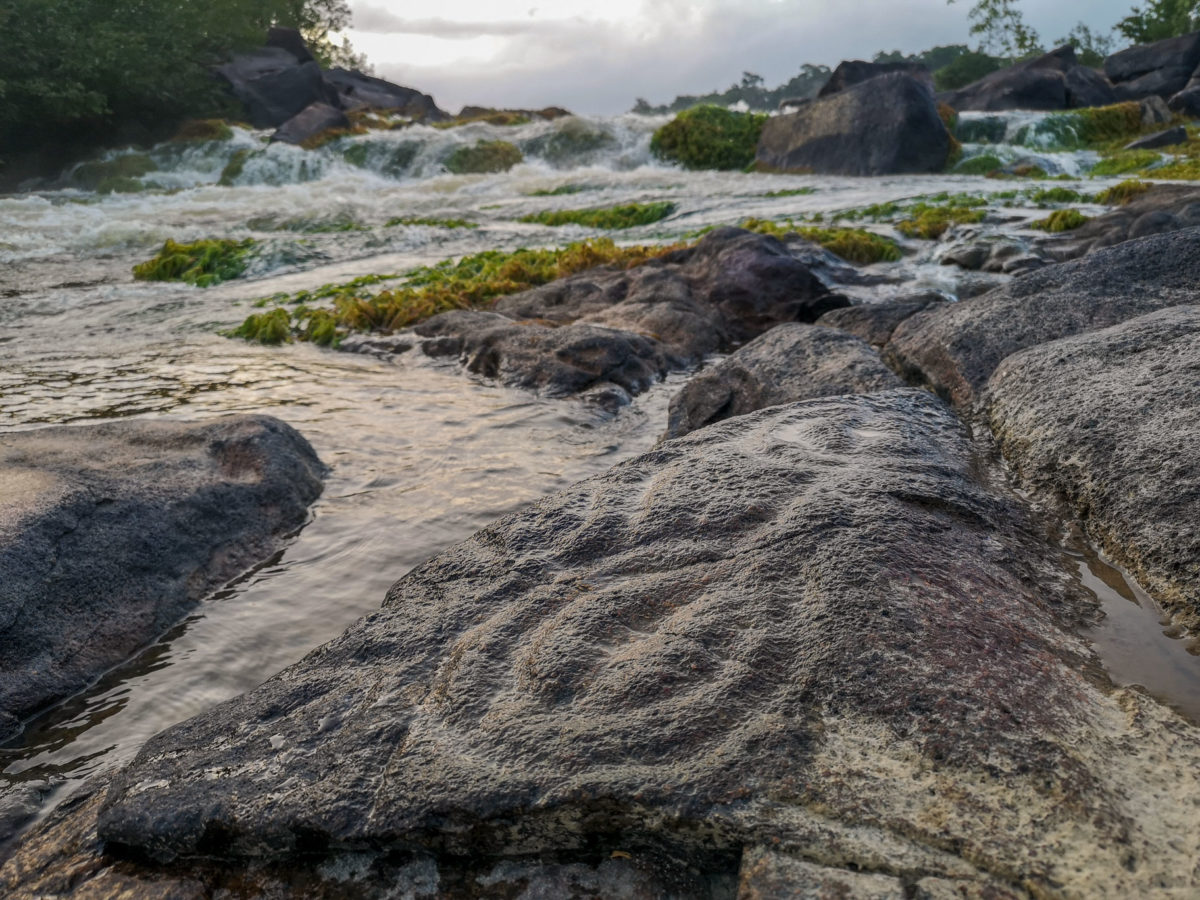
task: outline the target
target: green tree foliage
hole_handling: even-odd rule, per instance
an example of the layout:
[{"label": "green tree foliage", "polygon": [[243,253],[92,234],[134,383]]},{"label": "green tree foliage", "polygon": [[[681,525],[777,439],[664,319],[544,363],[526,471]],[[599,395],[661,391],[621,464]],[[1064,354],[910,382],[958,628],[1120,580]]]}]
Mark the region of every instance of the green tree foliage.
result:
[{"label": "green tree foliage", "polygon": [[1147,0],[1142,6],[1133,8],[1131,15],[1121,20],[1115,28],[1119,33],[1135,44],[1144,44],[1200,30],[1200,0]]},{"label": "green tree foliage", "polygon": [[935,71],[934,76],[935,87],[940,91],[953,90],[966,86],[1005,66],[1006,60],[978,51],[970,51],[960,56],[946,66]]},{"label": "green tree foliage", "polygon": [[744,72],[741,82],[723,91],[716,91],[701,95],[679,95],[671,103],[656,106],[639,97],[631,111],[643,115],[673,113],[704,105],[731,106],[744,103],[751,110],[767,111],[776,109],[784,99],[812,98],[828,80],[833,71],[828,66],[804,64],[798,74],[787,82],[774,88],[767,88],[762,77],[752,72]]},{"label": "green tree foliage", "polygon": [[1104,58],[1112,53],[1114,48],[1114,39],[1111,33],[1104,33],[1091,28],[1083,22],[1079,22],[1065,37],[1059,39],[1056,44],[1060,46],[1070,44],[1075,48],[1078,61],[1085,66],[1098,67],[1103,63]]},{"label": "green tree foliage", "polygon": [[30,151],[45,142],[104,136],[129,123],[155,124],[227,113],[225,94],[206,69],[235,51],[260,45],[270,24],[299,26],[318,55],[332,60],[341,50],[332,40],[333,33],[349,24],[348,0],[56,0],[0,0],[0,153]]},{"label": "green tree foliage", "polygon": [[[1042,52],[1041,43],[1036,31],[1025,23],[1022,13],[1017,7],[1015,0],[977,0],[968,13],[968,18],[971,23],[970,33],[980,38],[980,50],[989,51],[1010,60],[1015,60]],[[959,0],[947,0],[951,5]]]}]

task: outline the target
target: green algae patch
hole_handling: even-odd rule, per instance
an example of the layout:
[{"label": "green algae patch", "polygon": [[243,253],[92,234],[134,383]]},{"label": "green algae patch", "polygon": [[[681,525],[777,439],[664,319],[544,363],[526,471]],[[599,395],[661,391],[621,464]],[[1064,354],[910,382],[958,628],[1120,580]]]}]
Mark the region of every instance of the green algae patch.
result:
[{"label": "green algae patch", "polygon": [[251,155],[251,149],[244,148],[236,151],[224,168],[217,183],[221,186],[232,186],[238,177],[243,173],[245,165]]},{"label": "green algae patch", "polygon": [[793,189],[771,191],[758,195],[765,198],[781,198],[812,195],[816,192],[816,188],[809,187]]},{"label": "green algae patch", "polygon": [[521,151],[514,144],[504,141],[481,141],[471,146],[461,146],[455,149],[445,162],[446,169],[453,174],[481,174],[505,172],[523,161],[524,157]]},{"label": "green algae patch", "polygon": [[1162,158],[1160,154],[1149,150],[1133,150],[1131,151],[1120,151],[1104,156],[1092,169],[1090,174],[1094,176],[1109,176],[1126,174],[1141,171],[1160,162]]},{"label": "green algae patch", "polygon": [[1031,191],[1028,195],[1031,201],[1040,206],[1051,204],[1056,204],[1088,202],[1090,198],[1084,194],[1069,188],[1059,187]]},{"label": "green algae patch", "polygon": [[1155,169],[1153,174],[1157,178],[1172,180],[1180,180],[1193,181],[1200,180],[1200,159],[1194,158],[1186,158],[1177,160]]},{"label": "green algae patch", "polygon": [[863,265],[901,259],[902,253],[895,241],[864,229],[841,227],[828,227],[800,224],[787,220],[780,222],[770,220],[751,218],[740,223],[739,227],[761,234],[768,234],[782,239],[791,234],[816,243],[847,261]]},{"label": "green algae patch", "polygon": [[226,121],[221,119],[186,120],[179,128],[171,139],[174,142],[225,142],[231,140],[234,135],[232,129]]},{"label": "green algae patch", "polygon": [[349,128],[341,127],[328,128],[301,141],[298,146],[305,150],[315,150],[345,138],[364,135],[370,130],[364,125],[353,125]]},{"label": "green algae patch", "polygon": [[424,226],[439,227],[451,229],[475,229],[479,227],[477,223],[462,219],[437,218],[433,217],[398,217],[387,220],[384,227],[409,226]]},{"label": "green algae patch", "polygon": [[133,267],[133,274],[136,280],[157,281],[182,281],[201,287],[208,287],[239,276],[245,271],[247,255],[257,242],[251,239],[236,241],[228,239],[203,240],[187,244],[180,244],[168,239],[155,257]]},{"label": "green algae patch", "polygon": [[986,154],[962,160],[952,170],[952,174],[975,175],[981,175],[985,176],[1000,169],[1003,165],[1002,161],[994,155]]},{"label": "green algae patch", "polygon": [[[402,276],[366,276],[342,285],[328,285],[311,292],[265,298],[265,302],[299,304],[291,311],[280,306],[266,313],[254,314],[229,335],[262,342],[264,335],[277,344],[279,323],[286,321],[291,339],[335,346],[350,332],[389,332],[408,327],[434,315],[454,309],[488,309],[498,297],[526,290],[598,266],[631,268],[678,249],[683,245],[619,247],[608,237],[590,241],[577,242],[560,249],[521,249],[513,252],[489,251],[412,270]],[[396,285],[375,291],[371,288],[383,281],[401,281]],[[328,304],[320,307],[310,305],[320,300]]]},{"label": "green algae patch", "polygon": [[689,170],[743,170],[754,164],[758,141],[768,116],[764,114],[735,112],[718,106],[704,105],[684,111],[654,133],[651,142],[651,151],[656,157],[667,162],[676,163]]},{"label": "green algae patch", "polygon": [[1135,179],[1131,179],[1122,182],[1099,193],[1096,198],[1096,203],[1113,206],[1124,205],[1153,188],[1152,183]]},{"label": "green algae patch", "polygon": [[933,240],[940,238],[950,227],[960,224],[973,224],[982,221],[987,211],[974,204],[960,204],[951,202],[946,204],[918,203],[906,210],[908,217],[895,223],[897,230],[906,237]]},{"label": "green algae patch", "polygon": [[229,333],[228,335],[269,345],[276,345],[292,341],[291,314],[283,308],[277,308],[265,313],[252,314],[240,326]]},{"label": "green algae patch", "polygon": [[541,189],[528,192],[526,196],[537,197],[548,197],[570,195],[583,192],[592,189],[586,186],[574,184],[566,184],[550,189]]},{"label": "green algae patch", "polygon": [[1076,209],[1062,209],[1054,212],[1046,218],[1033,222],[1030,227],[1051,233],[1059,233],[1076,229],[1090,220]]},{"label": "green algae patch", "polygon": [[113,185],[139,178],[158,169],[157,165],[147,154],[126,154],[107,161],[94,161],[81,164],[71,174],[70,181],[75,186],[91,190],[100,190],[102,185],[108,185],[108,193],[113,190]]},{"label": "green algae patch", "polygon": [[605,208],[545,211],[524,216],[518,221],[558,227],[572,224],[603,229],[625,229],[658,222],[674,213],[677,207],[674,203],[664,201],[643,204],[635,203]]}]

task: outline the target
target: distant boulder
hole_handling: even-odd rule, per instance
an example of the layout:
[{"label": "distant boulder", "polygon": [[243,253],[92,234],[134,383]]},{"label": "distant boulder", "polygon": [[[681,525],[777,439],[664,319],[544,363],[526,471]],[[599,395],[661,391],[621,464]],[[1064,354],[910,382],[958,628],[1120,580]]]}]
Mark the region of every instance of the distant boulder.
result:
[{"label": "distant boulder", "polygon": [[961,89],[938,94],[938,99],[959,111],[997,111],[1018,109],[1039,110],[1057,110],[1108,105],[1117,101],[1113,86],[1103,74],[1078,64],[1073,47],[1066,45],[1042,56],[996,71]]},{"label": "distant boulder", "polygon": [[215,72],[228,82],[235,97],[243,103],[250,122],[257,128],[278,127],[314,103],[327,103],[333,106],[340,106],[336,91],[328,85],[318,64],[314,61],[302,62],[292,53],[278,46],[272,46],[236,56],[227,63],[216,67]]},{"label": "distant boulder", "polygon": [[325,131],[338,128],[349,128],[350,123],[343,111],[324,103],[314,103],[286,122],[272,135],[271,141],[299,145]]},{"label": "distant boulder", "polygon": [[433,98],[414,89],[396,85],[385,80],[342,68],[335,68],[325,73],[325,80],[336,93],[341,107],[347,110],[365,109],[394,110],[419,120],[434,122],[451,119],[449,114],[437,106]]},{"label": "distant boulder", "polygon": [[773,117],[766,122],[757,148],[756,163],[760,170],[768,171],[852,175],[876,175],[900,173],[929,173],[943,170],[951,149],[951,138],[939,116],[932,92],[919,80],[903,73],[889,73],[804,105],[792,114]]},{"label": "distant boulder", "polygon": [[297,29],[274,26],[269,29],[265,46],[279,48],[291,53],[301,63],[314,62],[315,58],[309,49],[305,40]]},{"label": "distant boulder", "polygon": [[875,63],[858,60],[841,62],[818,94],[818,99],[840,93],[853,86],[883,75],[898,73],[903,73],[925,83],[932,91],[933,87],[932,76],[928,68],[922,64],[905,62],[893,63]]},{"label": "distant boulder", "polygon": [[1165,100],[1184,90],[1200,62],[1200,32],[1132,47],[1109,56],[1104,62],[1104,72],[1116,87],[1119,100],[1140,99],[1152,95],[1160,96]]}]

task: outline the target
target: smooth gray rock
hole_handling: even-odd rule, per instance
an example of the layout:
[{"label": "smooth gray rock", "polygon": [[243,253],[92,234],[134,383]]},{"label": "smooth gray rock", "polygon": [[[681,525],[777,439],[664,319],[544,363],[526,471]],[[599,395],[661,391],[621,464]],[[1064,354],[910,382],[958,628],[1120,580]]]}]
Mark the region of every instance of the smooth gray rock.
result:
[{"label": "smooth gray rock", "polygon": [[1174,90],[1179,91],[1200,63],[1200,32],[1131,47],[1107,57],[1103,65],[1105,74],[1115,84],[1127,83],[1166,70],[1183,73],[1183,82]]},{"label": "smooth gray rock", "polygon": [[[1142,694],[1100,687],[1085,643],[1072,629],[1093,610],[1070,586],[1057,557],[1016,505],[977,481],[980,463],[955,415],[927,392],[905,389],[775,407],[677,439],[491,526],[398,581],[379,612],[249,694],[156,736],[113,782],[98,818],[98,834],[120,873],[144,880],[188,878],[190,857],[230,878],[266,860],[295,871],[354,853],[432,858],[443,875],[470,860],[566,862],[652,852],[685,862],[709,884],[737,878],[752,897],[762,848],[811,864],[802,873],[854,882],[853,871],[957,882],[980,898],[1020,883],[1031,893],[1130,897],[1165,884],[1194,890],[1200,741],[1195,728]],[[29,885],[34,872],[88,871],[78,862],[40,868],[22,856],[0,874],[0,888]],[[395,888],[366,876],[351,884],[373,898]]]},{"label": "smooth gray rock", "polygon": [[1141,121],[1144,127],[1148,128],[1157,125],[1170,123],[1173,117],[1171,109],[1165,101],[1156,95],[1140,100]]},{"label": "smooth gray rock", "polygon": [[1188,143],[1189,137],[1185,126],[1179,126],[1139,138],[1125,145],[1125,150],[1156,149]]},{"label": "smooth gray rock", "polygon": [[0,731],[11,734],[20,719],[78,690],[164,632],[205,595],[271,554],[287,534],[305,523],[308,505],[321,493],[322,466],[307,442],[289,426],[265,416],[242,416],[202,423],[134,420],[78,427],[59,427],[0,435]]},{"label": "smooth gray rock", "polygon": [[883,354],[893,368],[913,380],[924,381],[962,410],[970,410],[989,377],[1004,358],[1032,346],[1102,328],[1170,306],[1200,302],[1200,228],[1186,229],[1131,241],[1090,253],[1085,258],[1043,267],[978,297],[921,311],[898,325]]},{"label": "smooth gray rock", "polygon": [[435,316],[412,329],[392,337],[365,336],[342,341],[342,349],[385,353],[390,346],[402,351],[418,345],[431,357],[455,357],[470,371],[514,386],[541,390],[552,396],[564,396],[612,383],[633,395],[668,371],[693,365],[714,352],[727,352],[782,322],[812,322],[825,311],[847,305],[849,300],[830,293],[814,272],[775,238],[724,227],[708,234],[696,245],[630,269],[600,267],[498,300],[491,311],[453,311]]},{"label": "smooth gray rock", "polygon": [[945,302],[947,298],[938,292],[926,292],[881,302],[861,303],[828,312],[820,317],[815,324],[845,330],[877,348],[885,345],[899,323],[934,303]]},{"label": "smooth gray rock", "polygon": [[876,352],[864,340],[834,328],[800,324],[782,324],[694,376],[671,400],[665,439],[679,437],[716,422],[780,404],[843,394],[862,394],[899,387],[903,384],[883,363]]},{"label": "smooth gray rock", "polygon": [[1082,521],[1090,537],[1114,559],[1131,569],[1143,584],[1193,629],[1200,625],[1200,306],[1168,308],[1112,327],[1035,347],[1005,359],[990,380],[985,400],[989,417],[1002,449],[1023,482],[1051,497],[1065,499]]},{"label": "smooth gray rock", "polygon": [[1113,246],[1135,238],[1200,226],[1200,187],[1187,184],[1152,184],[1144,193],[1100,216],[1093,217],[1078,229],[1042,239],[1037,245],[1038,252],[1057,260],[1076,259],[1101,248]]},{"label": "smooth gray rock", "polygon": [[328,130],[338,128],[349,128],[350,123],[343,111],[324,103],[314,103],[280,126],[272,136],[271,141],[297,145]]},{"label": "smooth gray rock", "polygon": [[771,117],[765,124],[757,149],[756,163],[760,169],[769,171],[851,175],[915,174],[942,171],[950,151],[950,136],[938,113],[933,94],[925,84],[909,75],[895,72],[862,82],[830,96],[813,101],[793,113]]}]

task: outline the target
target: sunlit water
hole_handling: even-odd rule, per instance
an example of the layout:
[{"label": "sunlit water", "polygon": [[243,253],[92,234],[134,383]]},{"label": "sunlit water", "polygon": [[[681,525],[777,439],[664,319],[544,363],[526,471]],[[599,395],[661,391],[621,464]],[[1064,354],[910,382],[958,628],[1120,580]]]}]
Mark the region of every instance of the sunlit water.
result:
[{"label": "sunlit water", "polygon": [[[944,191],[986,192],[1029,185],[950,176],[860,179],[677,171],[652,162],[648,139],[661,120],[626,117],[499,128],[481,125],[445,131],[421,128],[364,136],[313,151],[263,143],[263,135],[239,130],[231,143],[160,147],[151,153],[157,170],[140,177],[150,192],[101,196],[73,188],[0,198],[0,430],[131,416],[203,418],[239,412],[272,413],[306,434],[331,471],[309,525],[278,556],[196,608],[189,619],[85,693],[34,720],[15,746],[0,751],[0,779],[53,786],[58,797],[82,778],[129,759],[149,736],[265,680],[379,605],[388,587],[406,571],[502,515],[652,446],[665,425],[667,401],[685,375],[674,376],[613,417],[574,401],[551,400],[481,382],[412,354],[393,362],[297,345],[272,350],[219,336],[244,318],[256,298],[374,272],[385,273],[488,248],[550,245],[595,235],[579,227],[553,229],[514,221],[538,210],[669,199],[677,211],[663,222],[622,233],[622,241],[668,241],[712,224],[735,223],[746,217],[797,218]],[[263,243],[247,277],[209,289],[133,282],[130,270],[166,240],[253,236]],[[937,262],[942,244],[910,241],[904,262],[871,267],[890,281],[852,291],[865,301],[932,287],[954,298],[966,274]],[[499,137],[523,148],[527,160],[505,175],[445,175],[441,164],[457,144]],[[1010,233],[1042,211],[1006,209],[972,231]],[[411,216],[468,219],[479,229],[384,225],[390,219]],[[1080,172],[1080,155],[1042,155],[1050,171]],[[249,157],[231,187],[216,184],[237,152]],[[569,195],[533,196],[569,184]],[[767,193],[803,189],[813,193],[770,197]],[[350,224],[355,230],[323,233],[322,228]],[[1011,158],[1030,148],[1004,148]]]}]

